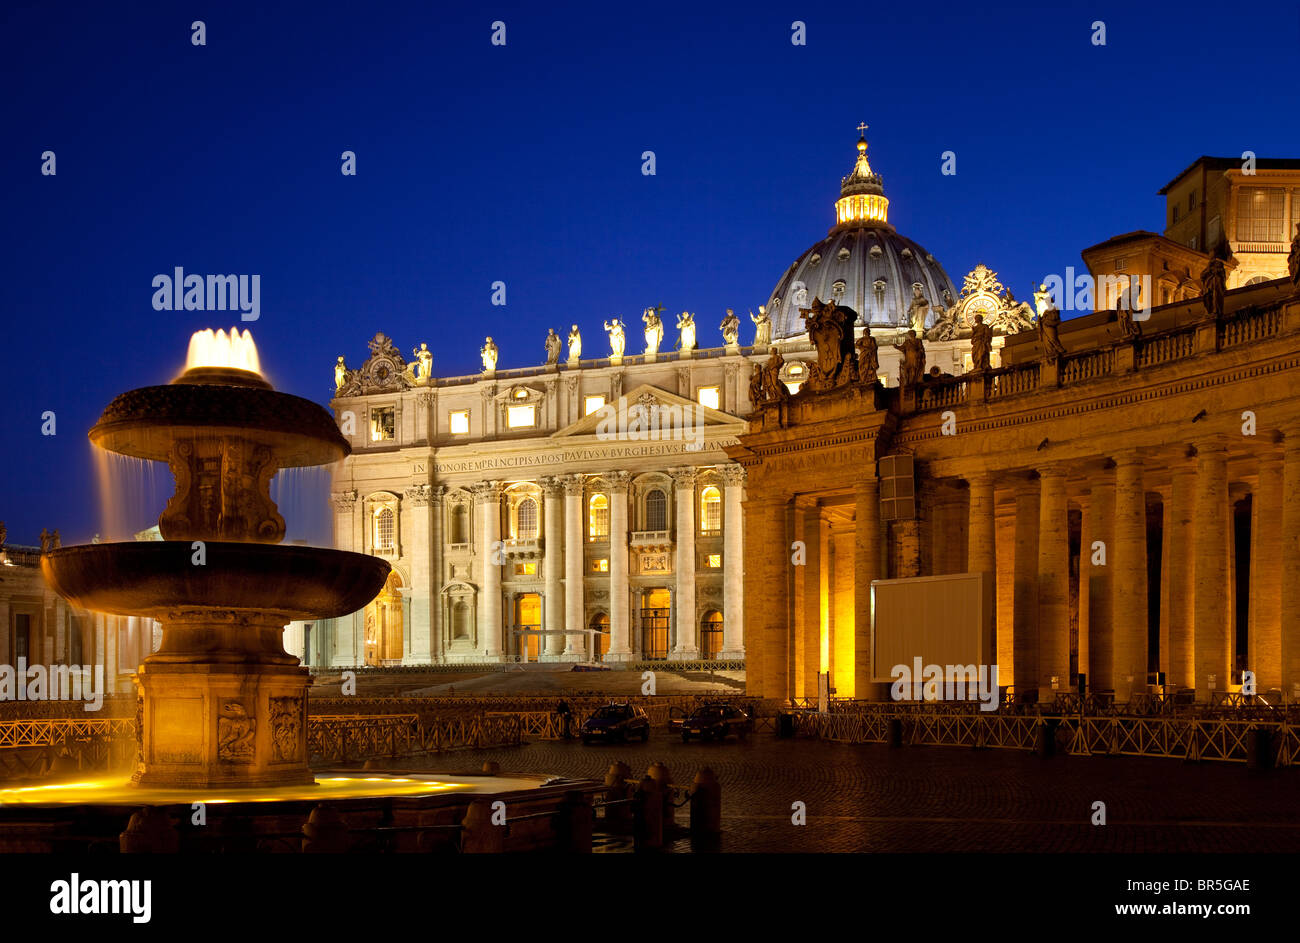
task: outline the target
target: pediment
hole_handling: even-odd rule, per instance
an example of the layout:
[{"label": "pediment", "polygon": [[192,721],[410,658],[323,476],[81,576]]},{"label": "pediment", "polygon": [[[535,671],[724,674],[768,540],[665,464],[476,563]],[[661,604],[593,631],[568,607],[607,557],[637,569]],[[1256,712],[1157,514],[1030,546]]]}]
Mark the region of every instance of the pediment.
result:
[{"label": "pediment", "polygon": [[552,434],[552,438],[592,436],[613,432],[634,437],[650,429],[665,428],[682,421],[705,428],[714,427],[719,431],[724,427],[734,427],[745,423],[744,419],[706,406],[650,385],[644,384],[635,388],[587,416]]}]

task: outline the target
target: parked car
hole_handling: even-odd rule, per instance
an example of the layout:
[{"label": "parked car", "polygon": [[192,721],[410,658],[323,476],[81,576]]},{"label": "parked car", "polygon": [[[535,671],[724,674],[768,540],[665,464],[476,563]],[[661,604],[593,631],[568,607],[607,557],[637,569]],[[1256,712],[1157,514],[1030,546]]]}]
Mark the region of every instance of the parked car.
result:
[{"label": "parked car", "polygon": [[643,709],[625,703],[623,704],[610,704],[600,708],[583,723],[580,732],[582,743],[587,744],[597,740],[625,742],[638,735],[643,742],[649,740],[650,730],[650,720]]},{"label": "parked car", "polygon": [[736,735],[738,739],[742,739],[753,730],[753,719],[741,708],[728,704],[705,704],[697,707],[681,724],[681,733],[683,742],[688,742],[693,738],[722,740],[731,735]]}]

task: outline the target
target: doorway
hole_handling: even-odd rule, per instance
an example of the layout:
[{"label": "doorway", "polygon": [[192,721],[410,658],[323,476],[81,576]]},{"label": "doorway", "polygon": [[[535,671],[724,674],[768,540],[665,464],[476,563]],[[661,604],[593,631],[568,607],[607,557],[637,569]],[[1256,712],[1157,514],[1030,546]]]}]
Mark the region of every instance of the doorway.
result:
[{"label": "doorway", "polygon": [[700,650],[701,658],[707,660],[713,660],[718,658],[722,648],[723,630],[723,616],[721,612],[712,610],[705,613],[701,623]]},{"label": "doorway", "polygon": [[671,598],[668,588],[655,588],[642,591],[641,625],[642,637],[641,642],[642,658],[649,660],[667,659],[671,608]]},{"label": "doorway", "polygon": [[602,661],[609,648],[610,642],[610,619],[607,613],[599,613],[592,618],[590,625],[592,631],[591,640],[591,646],[592,660],[596,662]]},{"label": "doorway", "polygon": [[394,571],[390,575],[379,595],[365,609],[364,663],[368,666],[396,665],[401,664],[403,651],[403,600],[399,591],[402,585],[401,577]]},{"label": "doorway", "polygon": [[538,662],[540,652],[541,604],[540,595],[536,593],[528,593],[515,596],[515,608],[514,619],[516,647],[515,652],[516,660],[523,662]]}]

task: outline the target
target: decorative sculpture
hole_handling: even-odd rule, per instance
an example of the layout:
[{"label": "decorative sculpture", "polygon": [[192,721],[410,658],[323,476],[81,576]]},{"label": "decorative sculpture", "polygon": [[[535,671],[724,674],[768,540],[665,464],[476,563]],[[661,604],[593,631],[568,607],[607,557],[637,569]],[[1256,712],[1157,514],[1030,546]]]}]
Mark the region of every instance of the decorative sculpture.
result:
[{"label": "decorative sculpture", "polygon": [[1059,327],[1062,319],[1059,310],[1052,304],[1046,309],[1038,320],[1038,327],[1044,358],[1048,363],[1056,363],[1065,352],[1065,348],[1059,338]]},{"label": "decorative sculpture", "polygon": [[1226,282],[1226,270],[1222,259],[1217,256],[1212,258],[1200,275],[1202,286],[1202,300],[1207,313],[1211,317],[1216,319],[1222,317]]},{"label": "decorative sculpture", "polygon": [[1141,337],[1141,328],[1134,318],[1127,290],[1122,294],[1116,310],[1117,320],[1123,340],[1133,340]]},{"label": "decorative sculpture", "polygon": [[53,532],[51,538],[51,549],[56,550],[61,548],[61,538],[59,530],[56,528]]},{"label": "decorative sculpture", "polygon": [[339,355],[334,370],[335,389],[336,393],[343,388],[347,381],[348,373],[344,356]]},{"label": "decorative sculpture", "polygon": [[[343,397],[404,391],[414,385],[415,380],[413,371],[389,338],[380,331],[368,343],[371,355],[359,369],[345,371],[342,387],[336,387],[335,396]],[[336,365],[336,381],[338,376]]]},{"label": "decorative sculpture", "polygon": [[835,301],[823,303],[815,297],[812,307],[801,310],[801,318],[805,320],[810,339],[817,351],[817,358],[811,366],[808,384],[811,389],[818,391],[830,389],[856,379],[855,372],[855,359],[852,340],[853,323]]},{"label": "decorative sculpture", "polygon": [[491,336],[488,336],[484,345],[480,350],[483,366],[483,371],[486,373],[494,372],[497,363],[499,351]]},{"label": "decorative sculpture", "polygon": [[678,346],[681,351],[686,352],[694,350],[696,343],[696,329],[692,313],[683,311],[678,317],[677,326],[680,332]]},{"label": "decorative sculpture", "polygon": [[921,382],[925,371],[925,364],[926,356],[923,343],[915,330],[909,330],[902,344],[892,345],[903,355],[900,364],[900,386],[907,387]]},{"label": "decorative sculpture", "polygon": [[764,364],[762,372],[762,388],[765,402],[784,403],[789,397],[789,390],[779,375],[784,365],[784,360],[778,348],[772,345],[768,361]]},{"label": "decorative sculpture", "polygon": [[1002,326],[1005,333],[1015,333],[1033,328],[1035,321],[1035,310],[1028,302],[1018,302],[1008,287],[1004,305],[997,313],[995,317],[997,323]]},{"label": "decorative sculpture", "polygon": [[544,343],[546,354],[546,365],[555,365],[558,361],[562,346],[562,342],[560,338],[553,329],[548,328],[548,333]]},{"label": "decorative sculpture", "polygon": [[612,322],[606,321],[603,328],[607,331],[611,350],[611,359],[621,359],[624,353],[625,345],[625,333],[624,326],[619,318],[615,317]]},{"label": "decorative sculpture", "polygon": [[1291,243],[1291,247],[1288,257],[1288,269],[1294,286],[1300,287],[1300,223],[1296,223],[1296,232]]},{"label": "decorative sculpture", "polygon": [[1041,318],[1049,306],[1053,304],[1050,292],[1047,288],[1046,284],[1040,283],[1037,290],[1033,294],[1036,313],[1038,318]]},{"label": "decorative sculpture", "polygon": [[645,351],[647,355],[657,354],[664,332],[662,322],[658,312],[663,310],[662,306],[655,308],[646,308],[643,313],[642,319],[645,324],[644,334],[646,346]]},{"label": "decorative sculpture", "polygon": [[766,310],[765,306],[759,305],[759,316],[755,317],[751,310],[750,317],[756,328],[753,346],[759,348],[770,346],[771,342],[772,321]]},{"label": "decorative sculpture", "polygon": [[2,549],[5,545],[7,537],[7,529],[4,522],[0,520],[0,549]]},{"label": "decorative sculpture", "polygon": [[990,370],[992,345],[994,334],[992,327],[984,323],[983,314],[975,314],[971,337],[973,369],[974,373]]},{"label": "decorative sculpture", "polygon": [[422,342],[418,349],[413,349],[414,365],[413,378],[416,385],[423,386],[428,386],[432,378],[432,372],[433,354],[427,349],[427,344]]},{"label": "decorative sculpture", "polygon": [[924,294],[922,282],[915,282],[912,287],[913,295],[907,311],[907,321],[918,336],[924,335],[930,304]]},{"label": "decorative sculpture", "polygon": [[752,368],[750,379],[748,395],[752,406],[756,409],[762,405],[764,401],[764,370],[761,365],[757,365]]},{"label": "decorative sculpture", "polygon": [[859,377],[859,382],[864,385],[875,385],[878,381],[879,362],[878,351],[878,343],[871,334],[869,325],[863,335],[856,343]]},{"label": "decorative sculpture", "polygon": [[720,325],[720,329],[724,339],[724,344],[728,347],[734,347],[738,346],[738,337],[740,325],[740,320],[734,313],[733,309],[727,308],[725,316]]},{"label": "decorative sculpture", "polygon": [[582,345],[581,335],[577,324],[572,324],[568,337],[568,359],[571,363],[579,361],[581,357]]},{"label": "decorative sculpture", "polygon": [[46,528],[42,528],[40,535],[40,549],[42,554],[48,554],[51,548],[50,544],[51,540],[51,536]]}]

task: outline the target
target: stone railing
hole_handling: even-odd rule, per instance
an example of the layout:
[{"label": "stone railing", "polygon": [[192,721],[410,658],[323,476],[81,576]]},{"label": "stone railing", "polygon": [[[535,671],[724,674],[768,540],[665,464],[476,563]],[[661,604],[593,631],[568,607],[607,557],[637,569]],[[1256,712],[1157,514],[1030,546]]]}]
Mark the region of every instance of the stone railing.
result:
[{"label": "stone railing", "polygon": [[1136,365],[1140,368],[1166,363],[1191,356],[1195,349],[1195,328],[1187,328],[1154,336],[1148,340],[1143,340],[1138,344],[1136,354]]},{"label": "stone railing", "polygon": [[1094,379],[1114,373],[1115,356],[1113,348],[1085,352],[1062,358],[1060,369],[1060,381],[1062,385]]},{"label": "stone railing", "polygon": [[989,400],[997,399],[1032,391],[1038,388],[1040,377],[1040,363],[1028,363],[1009,367],[1003,367],[985,374],[986,391],[985,398]]},{"label": "stone railing", "polygon": [[1222,349],[1235,346],[1276,335],[1282,330],[1283,314],[1280,309],[1269,311],[1246,309],[1223,321],[1219,326],[1218,347]]},{"label": "stone railing", "polygon": [[958,377],[958,378],[924,382],[917,387],[918,397],[918,409],[933,409],[965,404],[968,400],[969,392],[969,377]]}]

